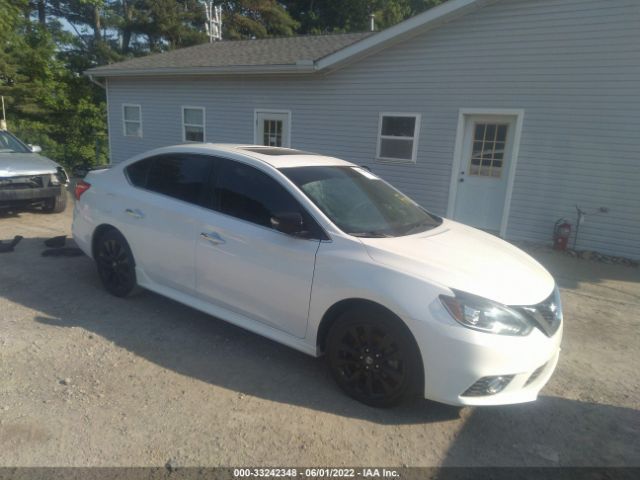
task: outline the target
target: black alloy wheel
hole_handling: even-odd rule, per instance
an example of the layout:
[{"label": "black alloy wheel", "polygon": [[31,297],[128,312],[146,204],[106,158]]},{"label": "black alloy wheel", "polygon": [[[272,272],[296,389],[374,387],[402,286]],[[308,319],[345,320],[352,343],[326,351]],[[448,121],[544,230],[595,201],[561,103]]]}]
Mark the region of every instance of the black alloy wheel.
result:
[{"label": "black alloy wheel", "polygon": [[354,312],[347,312],[339,318],[329,332],[327,344],[327,360],[334,379],[347,394],[359,401],[372,406],[387,407],[400,403],[411,389],[419,385],[420,359],[414,339],[404,326],[399,324],[400,320],[390,319],[374,309]]},{"label": "black alloy wheel", "polygon": [[99,275],[105,289],[114,296],[123,297],[130,295],[136,288],[135,262],[128,244],[123,236],[117,230],[109,230],[102,235],[99,240],[96,251],[95,258]]}]

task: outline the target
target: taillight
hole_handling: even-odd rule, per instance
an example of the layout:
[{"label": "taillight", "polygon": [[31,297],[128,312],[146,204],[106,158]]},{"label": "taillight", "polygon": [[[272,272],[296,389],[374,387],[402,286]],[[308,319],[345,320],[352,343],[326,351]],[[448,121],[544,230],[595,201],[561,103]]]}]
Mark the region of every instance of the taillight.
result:
[{"label": "taillight", "polygon": [[79,180],[76,184],[74,193],[76,200],[80,200],[80,198],[91,186],[91,184],[83,180]]}]

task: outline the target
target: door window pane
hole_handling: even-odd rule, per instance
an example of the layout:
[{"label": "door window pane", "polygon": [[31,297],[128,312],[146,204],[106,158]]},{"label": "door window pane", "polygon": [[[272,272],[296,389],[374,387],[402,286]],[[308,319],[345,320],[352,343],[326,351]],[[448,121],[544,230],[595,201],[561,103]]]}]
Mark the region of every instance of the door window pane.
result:
[{"label": "door window pane", "polygon": [[508,124],[486,123],[476,123],[474,130],[474,135],[471,154],[469,164],[469,175],[500,178],[502,174],[504,156],[505,152],[506,139],[508,131]]},{"label": "door window pane", "polygon": [[297,201],[277,182],[266,174],[250,166],[241,163],[228,160],[221,160],[222,165],[217,174],[215,193],[217,208],[222,213],[266,227],[272,228],[271,217],[278,213],[287,212],[298,212],[305,217],[305,213]]},{"label": "door window pane", "polygon": [[283,121],[279,120],[263,120],[263,145],[268,146],[273,146],[278,147],[282,146]]},{"label": "door window pane", "polygon": [[200,204],[204,186],[208,181],[209,174],[213,160],[205,156],[175,154],[156,157],[148,173],[146,188],[153,191],[191,203]]}]

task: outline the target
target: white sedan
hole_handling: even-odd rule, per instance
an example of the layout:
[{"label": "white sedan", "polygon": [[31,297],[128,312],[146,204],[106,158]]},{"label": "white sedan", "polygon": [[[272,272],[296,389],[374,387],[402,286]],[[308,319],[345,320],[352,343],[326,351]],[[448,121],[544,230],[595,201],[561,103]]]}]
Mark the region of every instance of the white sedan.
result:
[{"label": "white sedan", "polygon": [[283,148],[234,145],[192,144],[154,150],[107,169],[92,172],[76,186],[73,233],[80,248],[95,260],[104,288],[122,298],[142,287],[314,356],[324,355],[337,384],[351,397],[373,406],[392,406],[414,391],[431,400],[456,405],[493,405],[533,401],[556,367],[562,335],[562,312],[558,289],[551,275],[527,254],[494,236],[432,214],[366,169],[339,159]]}]

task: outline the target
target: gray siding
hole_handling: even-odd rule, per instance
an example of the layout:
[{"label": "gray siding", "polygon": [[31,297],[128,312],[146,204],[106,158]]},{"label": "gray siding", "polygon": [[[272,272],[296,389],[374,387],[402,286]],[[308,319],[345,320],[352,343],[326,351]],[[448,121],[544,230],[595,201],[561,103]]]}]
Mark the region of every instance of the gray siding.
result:
[{"label": "gray siding", "polygon": [[[525,110],[523,131],[506,238],[549,242],[555,220],[563,216],[575,221],[575,204],[590,212],[606,206],[610,213],[589,216],[581,227],[578,247],[640,259],[640,3],[635,0],[505,0],[477,11],[402,44],[383,51],[329,75],[310,78],[255,78],[109,79],[109,104],[112,162],[118,162],[147,149],[181,142],[180,105],[206,106],[206,141],[253,143],[253,115],[255,107],[292,110],[292,147],[338,156],[362,164],[369,164],[378,173],[437,214],[446,214],[459,108],[508,108]],[[374,162],[380,111],[415,112],[423,114],[416,165],[388,165]],[[142,104],[144,139],[123,137],[121,103]]]}]

